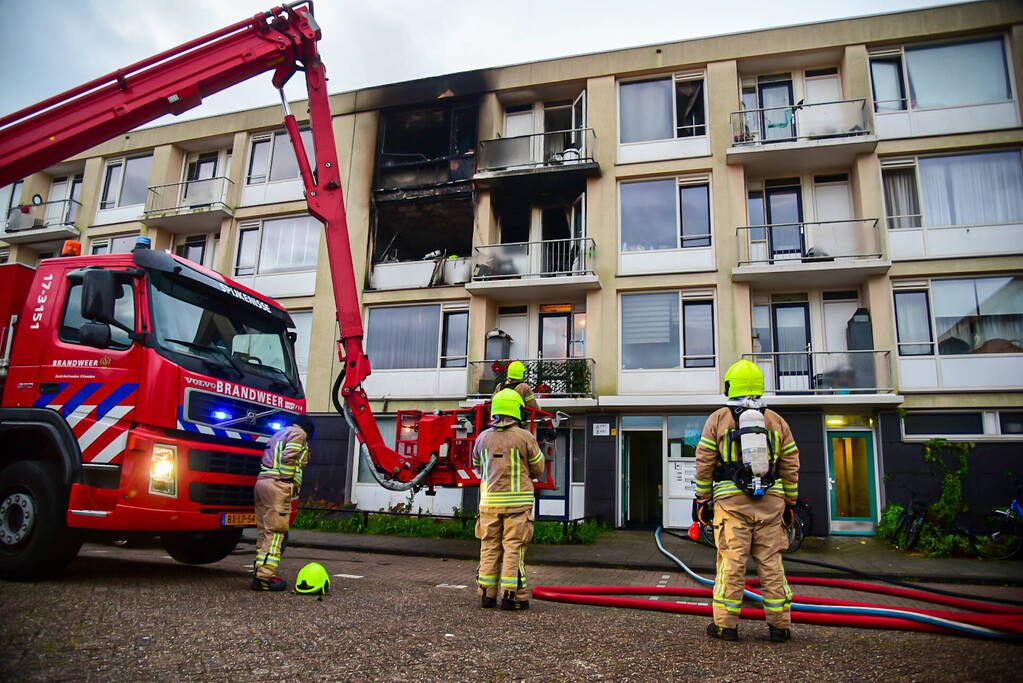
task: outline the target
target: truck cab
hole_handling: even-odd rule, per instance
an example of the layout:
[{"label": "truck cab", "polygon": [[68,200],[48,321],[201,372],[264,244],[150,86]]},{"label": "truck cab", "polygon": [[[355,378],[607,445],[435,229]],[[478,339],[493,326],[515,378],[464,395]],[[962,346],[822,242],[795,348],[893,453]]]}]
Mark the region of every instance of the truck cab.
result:
[{"label": "truck cab", "polygon": [[19,308],[4,318],[6,367],[0,421],[0,577],[29,577],[67,562],[76,554],[83,530],[158,534],[169,553],[182,562],[203,563],[220,560],[235,546],[243,526],[254,523],[252,491],[265,441],[306,409],[293,352],[294,328],[288,312],[276,302],[191,262],[140,244],[129,254],[45,259],[35,271],[20,265],[10,276],[21,298],[5,305]]}]

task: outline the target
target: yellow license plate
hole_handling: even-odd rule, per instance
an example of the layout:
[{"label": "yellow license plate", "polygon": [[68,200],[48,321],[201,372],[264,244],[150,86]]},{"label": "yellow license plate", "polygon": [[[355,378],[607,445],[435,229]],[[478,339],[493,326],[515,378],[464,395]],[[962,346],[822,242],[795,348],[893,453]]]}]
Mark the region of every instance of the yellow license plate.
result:
[{"label": "yellow license plate", "polygon": [[255,513],[224,513],[222,516],[222,526],[255,526],[256,524]]}]

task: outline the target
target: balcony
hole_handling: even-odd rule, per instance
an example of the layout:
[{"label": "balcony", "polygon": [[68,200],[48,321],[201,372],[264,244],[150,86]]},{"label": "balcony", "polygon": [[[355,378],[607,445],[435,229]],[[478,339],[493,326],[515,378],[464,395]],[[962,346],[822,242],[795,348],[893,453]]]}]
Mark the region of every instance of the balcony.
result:
[{"label": "balcony", "polygon": [[826,287],[853,285],[863,281],[866,277],[887,272],[891,263],[883,258],[879,229],[879,218],[747,226],[736,228],[739,263],[732,271],[732,281],[750,282],[759,287],[783,287],[804,285],[810,277],[815,286]]},{"label": "balcony", "polygon": [[765,394],[778,396],[791,395],[808,395],[833,397],[850,397],[836,401],[854,403],[863,401],[854,397],[864,395],[895,394],[890,350],[848,350],[842,351],[787,352],[743,354],[743,358],[757,363],[765,373]]},{"label": "balcony", "polygon": [[233,208],[226,203],[233,183],[226,177],[211,178],[149,187],[143,217],[147,225],[164,229],[170,232],[181,233],[211,232],[220,229],[222,220],[233,216]]},{"label": "balcony", "polygon": [[599,166],[595,159],[596,134],[593,129],[585,128],[541,133],[480,141],[474,180],[482,181],[503,177],[558,173],[593,175],[599,174]]},{"label": "balcony", "polygon": [[823,167],[846,167],[852,164],[858,154],[873,152],[877,144],[877,137],[872,133],[870,115],[864,98],[830,102],[805,104],[746,110],[731,113],[732,146],[727,151],[727,163],[744,165],[752,173],[767,173],[808,171]]},{"label": "balcony", "polygon": [[18,206],[11,208],[7,215],[3,230],[0,234],[0,238],[11,244],[32,243],[73,239],[78,239],[81,233],[74,224],[82,203],[69,199],[64,199],[33,205]]},{"label": "balcony", "polygon": [[[569,358],[567,359],[531,359],[522,361],[526,367],[525,381],[532,385],[535,393],[541,399],[573,399],[590,398],[594,396],[595,362],[592,358]],[[509,361],[470,361],[469,365],[467,397],[488,399],[505,380],[505,372]]]},{"label": "balcony", "polygon": [[474,248],[474,264],[471,282],[465,288],[475,294],[490,296],[498,300],[507,299],[523,300],[543,295],[555,287],[559,295],[568,295],[600,288],[595,269],[595,241],[591,238],[571,238],[565,239],[478,246]]}]

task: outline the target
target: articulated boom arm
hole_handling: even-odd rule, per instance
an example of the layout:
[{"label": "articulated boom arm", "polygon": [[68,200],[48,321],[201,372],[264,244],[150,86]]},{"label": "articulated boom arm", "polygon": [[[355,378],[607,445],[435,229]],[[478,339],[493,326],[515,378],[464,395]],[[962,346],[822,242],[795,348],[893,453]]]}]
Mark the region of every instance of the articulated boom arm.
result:
[{"label": "articulated boom arm", "polygon": [[321,33],[313,17],[311,0],[303,0],[268,11],[201,37],[29,107],[0,118],[0,186],[6,185],[169,113],[178,114],[199,105],[204,97],[273,69],[273,84],[280,89],[297,70],[304,71],[308,88],[310,121],[315,151],[315,166],[311,166],[300,140],[298,126],[284,99],[285,125],[291,137],[305,187],[310,214],[324,223],[341,340],[337,346],[343,369],[340,393],[345,405],[341,409],[382,476],[378,481],[387,488],[401,490],[420,485],[438,459],[435,451],[421,460],[413,455],[400,455],[384,443],[361,385],[372,369],[362,347],[363,333],[323,64],[316,49]]}]

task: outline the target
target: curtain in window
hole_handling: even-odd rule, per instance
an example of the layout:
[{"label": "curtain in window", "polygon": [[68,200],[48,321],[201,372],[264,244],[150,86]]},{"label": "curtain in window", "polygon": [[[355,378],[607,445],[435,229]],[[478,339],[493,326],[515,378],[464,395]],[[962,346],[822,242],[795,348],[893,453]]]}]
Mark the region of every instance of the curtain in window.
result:
[{"label": "curtain in window", "polygon": [[628,295],[622,297],[622,369],[678,368],[680,364],[679,313],[679,297],[677,293],[659,293],[655,294]]},{"label": "curtain in window", "polygon": [[693,80],[691,81],[681,81],[676,83],[677,137],[701,136],[706,134],[705,117],[703,102],[703,80]]},{"label": "curtain in window", "polygon": [[319,222],[308,216],[295,217],[265,221],[263,225],[259,272],[267,273],[309,270],[315,269],[321,229]]},{"label": "curtain in window", "polygon": [[643,182],[629,183],[620,185],[621,207],[621,248],[623,252],[664,249],[674,249],[678,247],[675,190],[677,184],[674,179]]},{"label": "curtain in window", "polygon": [[914,169],[910,168],[893,168],[883,170],[883,189],[889,229],[920,227],[921,222],[919,214],[920,213]]},{"label": "curtain in window", "polygon": [[910,95],[914,108],[945,107],[966,105],[1009,100],[1011,97],[1003,41],[1000,37],[987,40],[907,49],[905,53],[910,84]]},{"label": "curtain in window", "polygon": [[966,155],[920,158],[919,163],[921,184],[923,196],[925,226],[975,225],[1023,221],[1023,165],[1019,151],[1013,151]]},{"label": "curtain in window", "polygon": [[620,84],[621,143],[674,139],[674,123],[672,119],[672,83],[670,79],[627,83]]},{"label": "curtain in window", "polygon": [[939,354],[946,355],[989,353],[1023,353],[1023,278],[983,278],[964,280],[935,280],[932,285]]},{"label": "curtain in window", "polygon": [[930,355],[932,351],[930,324],[926,292],[895,292],[895,299],[896,321],[900,355]]},{"label": "curtain in window", "polygon": [[367,353],[375,369],[419,369],[436,368],[438,364],[438,339],[440,322],[439,305],[409,306],[371,309],[367,333]]}]

